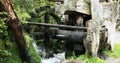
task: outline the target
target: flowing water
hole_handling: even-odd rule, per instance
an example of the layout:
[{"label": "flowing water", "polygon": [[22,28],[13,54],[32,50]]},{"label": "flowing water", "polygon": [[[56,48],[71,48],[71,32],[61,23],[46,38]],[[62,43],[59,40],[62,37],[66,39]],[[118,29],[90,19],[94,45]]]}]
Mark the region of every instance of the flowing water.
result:
[{"label": "flowing water", "polygon": [[43,47],[39,46],[37,46],[37,45],[34,41],[33,45],[36,51],[42,58],[41,61],[42,59],[42,63],[60,63],[65,60],[65,52],[54,54],[53,52],[53,57],[47,58],[45,58],[46,54],[45,49]]}]

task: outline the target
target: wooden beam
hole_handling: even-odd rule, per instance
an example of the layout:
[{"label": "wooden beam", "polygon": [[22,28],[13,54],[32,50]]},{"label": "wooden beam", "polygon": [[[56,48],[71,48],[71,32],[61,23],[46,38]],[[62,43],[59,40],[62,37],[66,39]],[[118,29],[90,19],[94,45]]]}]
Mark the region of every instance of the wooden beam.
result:
[{"label": "wooden beam", "polygon": [[87,29],[87,27],[82,27],[74,26],[62,25],[54,24],[42,23],[32,22],[28,22],[25,24],[33,25],[37,25],[44,26],[53,27],[64,28],[77,29]]}]

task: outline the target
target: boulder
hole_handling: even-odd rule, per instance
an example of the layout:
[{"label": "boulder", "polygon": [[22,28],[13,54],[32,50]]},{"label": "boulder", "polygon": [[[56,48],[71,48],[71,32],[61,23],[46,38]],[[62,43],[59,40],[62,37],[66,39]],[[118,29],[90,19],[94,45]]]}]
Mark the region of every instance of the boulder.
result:
[{"label": "boulder", "polygon": [[59,4],[56,4],[56,8],[55,6],[56,10],[56,12],[60,14],[67,14],[65,12],[73,11],[76,12],[83,14],[90,15],[90,4],[83,0],[64,0],[64,5],[63,3]]}]

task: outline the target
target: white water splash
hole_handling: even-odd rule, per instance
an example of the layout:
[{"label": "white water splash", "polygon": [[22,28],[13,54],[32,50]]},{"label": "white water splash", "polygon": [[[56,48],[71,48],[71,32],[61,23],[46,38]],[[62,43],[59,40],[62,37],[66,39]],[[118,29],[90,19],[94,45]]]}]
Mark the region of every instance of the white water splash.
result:
[{"label": "white water splash", "polygon": [[33,46],[38,54],[43,57],[47,56],[46,55],[45,49],[43,48],[38,47],[36,43],[34,42],[33,41]]},{"label": "white water splash", "polygon": [[53,54],[54,57],[48,58],[47,59],[43,57],[47,56],[46,55],[46,53],[44,49],[43,50],[39,47],[38,47],[36,43],[34,41],[33,45],[36,51],[39,55],[42,55],[42,60],[41,58],[42,62],[43,63],[60,63],[65,60],[65,52],[56,54]]},{"label": "white water splash", "polygon": [[54,57],[47,59],[42,59],[42,63],[49,63],[47,62],[52,63],[60,63],[65,60],[65,52],[62,53],[54,54]]}]

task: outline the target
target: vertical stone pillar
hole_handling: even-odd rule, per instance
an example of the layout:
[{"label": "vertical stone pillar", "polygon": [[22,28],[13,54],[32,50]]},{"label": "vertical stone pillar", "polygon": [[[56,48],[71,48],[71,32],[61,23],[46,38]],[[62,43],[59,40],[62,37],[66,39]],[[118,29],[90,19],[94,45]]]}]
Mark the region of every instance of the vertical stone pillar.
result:
[{"label": "vertical stone pillar", "polygon": [[111,44],[112,48],[111,46],[111,51],[114,51],[114,45],[115,39],[116,31],[115,27],[116,29],[116,23],[118,15],[118,10],[117,12],[118,8],[118,3],[116,2],[112,2],[112,17],[111,21],[112,19],[111,23],[110,27],[111,25]]},{"label": "vertical stone pillar", "polygon": [[118,17],[117,24],[119,27],[120,23],[120,0],[118,0]]},{"label": "vertical stone pillar", "polygon": [[102,14],[101,16],[102,12],[101,7],[99,3],[99,0],[91,0],[91,7],[92,21],[93,21],[92,25],[93,23],[92,27],[93,25],[92,31],[93,29],[93,34],[92,47],[92,55],[93,57],[97,57],[97,53],[99,48],[99,44],[100,40],[99,42],[100,39],[99,34],[100,26],[100,22],[102,18]]}]

